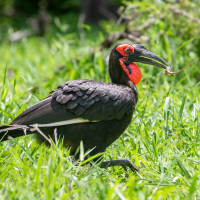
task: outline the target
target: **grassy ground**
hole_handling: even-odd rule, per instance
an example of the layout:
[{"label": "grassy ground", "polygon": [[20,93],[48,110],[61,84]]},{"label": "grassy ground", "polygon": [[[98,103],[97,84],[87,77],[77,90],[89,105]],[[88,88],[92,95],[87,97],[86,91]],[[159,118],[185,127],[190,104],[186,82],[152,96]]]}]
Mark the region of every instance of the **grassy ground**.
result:
[{"label": "grassy ground", "polygon": [[[137,86],[139,93],[139,100],[131,124],[121,137],[107,149],[104,156],[105,160],[125,158],[133,162],[140,170],[139,174],[128,171],[129,177],[128,179],[123,169],[119,167],[107,169],[100,169],[97,164],[87,165],[82,166],[80,161],[73,162],[69,155],[69,151],[60,145],[53,148],[48,148],[38,145],[32,136],[23,137],[6,142],[0,144],[0,199],[101,199],[200,199],[200,193],[200,144],[200,123],[199,113],[200,105],[199,78],[200,70],[198,61],[189,68],[180,74],[172,77],[162,74],[162,69],[158,69],[152,66],[140,65],[143,75],[143,81]],[[98,47],[103,38],[101,31],[94,33],[89,29],[77,33],[73,32],[59,33],[41,38],[32,37],[13,44],[2,42],[0,48],[0,124],[7,124],[25,109],[47,96],[50,91],[66,81],[83,78],[97,80],[109,81],[106,60],[110,50],[105,49],[100,51]],[[145,45],[148,49],[161,56],[173,66],[174,70],[180,69],[197,57],[197,53],[193,50],[191,42],[185,45],[183,41],[176,40],[175,36],[157,37],[151,28],[148,33],[152,33],[150,43]]]}]

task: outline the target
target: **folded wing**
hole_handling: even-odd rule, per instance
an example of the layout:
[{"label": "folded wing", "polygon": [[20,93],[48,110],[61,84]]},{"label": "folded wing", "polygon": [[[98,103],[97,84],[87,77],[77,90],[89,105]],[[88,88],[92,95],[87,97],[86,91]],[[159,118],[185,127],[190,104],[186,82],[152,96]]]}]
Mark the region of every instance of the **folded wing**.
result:
[{"label": "folded wing", "polygon": [[125,113],[132,110],[136,104],[137,100],[137,92],[126,86],[118,85],[110,83],[101,82],[86,80],[77,80],[73,81],[70,81],[60,86],[48,97],[37,104],[28,109],[16,118],[11,124],[24,124],[28,125],[37,123],[40,124],[49,124],[57,122],[65,122],[68,120],[83,119],[83,122],[90,121],[104,121],[116,119],[121,119]]}]

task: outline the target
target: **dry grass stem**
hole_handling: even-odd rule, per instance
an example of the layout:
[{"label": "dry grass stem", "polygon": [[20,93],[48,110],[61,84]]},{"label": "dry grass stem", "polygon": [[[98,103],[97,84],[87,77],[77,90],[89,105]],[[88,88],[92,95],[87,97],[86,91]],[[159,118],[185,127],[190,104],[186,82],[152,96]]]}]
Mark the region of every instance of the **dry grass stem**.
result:
[{"label": "dry grass stem", "polygon": [[46,142],[49,142],[52,147],[53,145],[53,144],[50,138],[49,138],[39,129],[37,124],[32,125],[33,128],[30,130],[32,131],[36,131],[41,135],[48,141]]}]

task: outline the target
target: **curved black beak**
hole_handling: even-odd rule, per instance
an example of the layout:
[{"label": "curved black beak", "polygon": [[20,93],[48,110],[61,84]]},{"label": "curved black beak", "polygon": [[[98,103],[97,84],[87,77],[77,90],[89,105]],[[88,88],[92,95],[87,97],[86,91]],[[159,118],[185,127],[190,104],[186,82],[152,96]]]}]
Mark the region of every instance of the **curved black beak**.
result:
[{"label": "curved black beak", "polygon": [[166,69],[166,66],[169,66],[167,62],[166,62],[161,58],[159,57],[155,54],[149,51],[141,45],[137,44],[132,46],[134,47],[134,53],[129,54],[127,58],[128,60],[128,62],[138,62],[152,65]]}]

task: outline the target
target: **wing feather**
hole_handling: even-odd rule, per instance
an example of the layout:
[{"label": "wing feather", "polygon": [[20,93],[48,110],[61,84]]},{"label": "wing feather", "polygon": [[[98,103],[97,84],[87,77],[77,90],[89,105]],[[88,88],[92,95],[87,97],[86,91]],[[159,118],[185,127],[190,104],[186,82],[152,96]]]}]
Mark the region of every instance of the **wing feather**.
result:
[{"label": "wing feather", "polygon": [[86,80],[77,80],[73,81],[69,81],[62,85],[52,92],[52,95],[35,105],[28,109],[16,118],[11,124],[31,124],[35,123],[42,124],[53,123],[61,121],[71,120],[77,118],[82,118],[91,121],[120,119],[128,112],[133,111],[134,107],[137,102],[137,92],[136,88],[132,89],[126,86],[109,83]]}]

